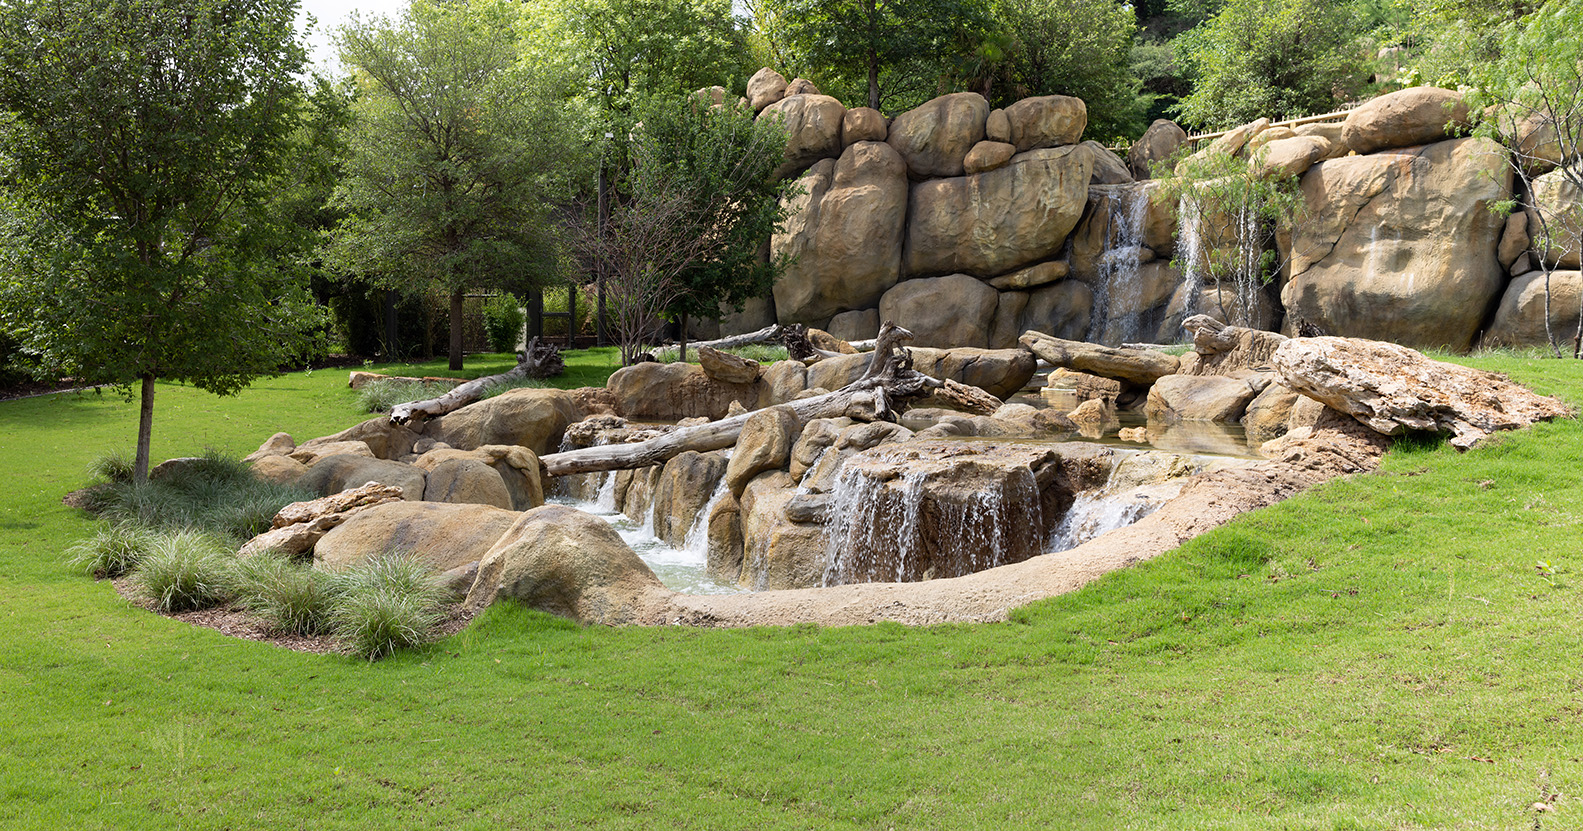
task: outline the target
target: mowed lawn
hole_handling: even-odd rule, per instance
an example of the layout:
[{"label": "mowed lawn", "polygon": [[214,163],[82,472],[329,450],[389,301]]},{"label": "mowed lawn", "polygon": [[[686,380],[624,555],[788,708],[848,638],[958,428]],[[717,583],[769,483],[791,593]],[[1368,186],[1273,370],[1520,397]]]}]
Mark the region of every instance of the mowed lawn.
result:
[{"label": "mowed lawn", "polygon": [[[236,639],[143,612],[63,563],[61,550],[92,531],[94,520],[60,503],[97,455],[132,446],[137,407],[105,392],[0,403],[0,460],[7,485],[0,511],[0,828],[963,828],[1583,828],[1583,431],[1575,420],[1549,424],[1464,455],[1422,439],[1391,453],[1381,473],[1337,481],[1234,523],[1165,556],[989,625],[714,630],[585,628],[517,607],[497,605],[456,637],[377,663],[292,652]],[[341,369],[267,379],[229,400],[166,384],[156,401],[155,459],[213,448],[245,454],[278,429],[305,440],[360,421]],[[1583,404],[1583,362],[1492,356],[1464,359]],[[581,381],[608,371],[614,357],[579,355]],[[508,359],[469,360],[469,375],[504,369]]]}]

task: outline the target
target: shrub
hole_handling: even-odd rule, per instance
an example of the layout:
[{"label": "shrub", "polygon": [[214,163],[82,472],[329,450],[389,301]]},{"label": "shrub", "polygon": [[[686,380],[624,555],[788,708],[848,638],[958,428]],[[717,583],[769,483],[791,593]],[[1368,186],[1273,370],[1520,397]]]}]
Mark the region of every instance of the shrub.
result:
[{"label": "shrub", "polygon": [[522,335],[525,323],[525,316],[518,300],[509,294],[503,294],[487,299],[483,305],[484,323],[486,334],[494,352],[513,352]]},{"label": "shrub", "polygon": [[241,559],[236,563],[233,573],[233,593],[238,603],[256,614],[273,634],[317,635],[328,632],[334,607],[339,597],[339,586],[334,576],[304,564],[298,564],[288,555],[277,550],[269,550]]},{"label": "shrub", "polygon": [[274,515],[287,504],[313,498],[316,494],[304,488],[267,482],[253,477],[247,465],[237,459],[207,451],[198,461],[183,466],[166,476],[139,486],[128,481],[108,484],[94,498],[96,507],[105,518],[122,523],[132,522],[156,529],[192,528],[245,540],[267,529]]},{"label": "shrub", "polygon": [[135,569],[148,552],[154,540],[154,535],[143,527],[129,523],[117,523],[102,526],[92,538],[79,543],[68,550],[70,563],[81,568],[96,578],[113,578]]},{"label": "shrub", "polygon": [[452,385],[444,382],[426,382],[413,380],[381,379],[365,385],[357,391],[358,405],[367,412],[374,413],[387,412],[396,405],[412,401],[423,400],[440,396],[452,389]]},{"label": "shrub", "polygon": [[123,451],[113,451],[100,456],[90,463],[89,470],[90,474],[96,478],[111,483],[126,483],[132,481],[135,461],[133,456]]},{"label": "shrub", "polygon": [[443,619],[443,593],[428,566],[410,554],[393,553],[368,561],[343,572],[336,579],[339,596],[332,615],[333,632],[354,654],[374,661],[399,649],[420,645],[432,640]]},{"label": "shrub", "polygon": [[150,546],[133,574],[138,589],[160,612],[177,612],[207,608],[230,600],[233,582],[234,558],[223,544],[210,535],[190,529],[153,534]]}]

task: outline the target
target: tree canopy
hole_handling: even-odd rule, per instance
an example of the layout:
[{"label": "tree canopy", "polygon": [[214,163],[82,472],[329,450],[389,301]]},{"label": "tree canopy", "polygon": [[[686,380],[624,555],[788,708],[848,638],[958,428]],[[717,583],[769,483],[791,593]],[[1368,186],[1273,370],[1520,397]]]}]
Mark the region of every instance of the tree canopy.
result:
[{"label": "tree canopy", "polygon": [[294,38],[294,0],[20,0],[0,6],[0,106],[12,114],[3,127],[8,169],[0,239],[0,311],[36,373],[92,384],[139,385],[142,405],[134,476],[146,478],[155,379],[180,380],[219,394],[235,393],[258,375],[275,371],[310,345],[308,333],[322,318],[303,289],[302,273],[278,259],[280,227],[267,205],[269,192],[286,180],[287,142],[297,120],[303,50]]}]

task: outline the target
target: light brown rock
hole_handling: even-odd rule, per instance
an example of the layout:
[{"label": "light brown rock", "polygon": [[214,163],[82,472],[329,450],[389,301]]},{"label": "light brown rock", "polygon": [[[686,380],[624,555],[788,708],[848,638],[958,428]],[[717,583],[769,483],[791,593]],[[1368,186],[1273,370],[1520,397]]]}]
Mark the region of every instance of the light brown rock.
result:
[{"label": "light brown rock", "polygon": [[742,568],[744,544],[740,512],[740,502],[728,493],[713,506],[706,520],[708,524],[707,539],[706,572],[715,579],[729,585],[738,584],[742,577]]},{"label": "light brown rock", "polygon": [[295,483],[321,495],[328,495],[371,482],[402,488],[404,500],[421,502],[425,493],[426,475],[424,471],[410,464],[355,455],[334,455],[319,458]]},{"label": "light brown rock", "polygon": [[707,346],[700,346],[697,351],[701,368],[711,379],[730,384],[749,384],[757,380],[763,370],[759,362],[729,353],[722,352]]},{"label": "light brown rock", "polygon": [[800,361],[784,360],[775,362],[765,369],[763,376],[763,387],[759,407],[765,407],[788,402],[794,399],[807,388],[807,366]]},{"label": "light brown rock", "polygon": [[1468,109],[1461,93],[1432,87],[1414,87],[1379,96],[1351,111],[1345,120],[1342,134],[1345,144],[1360,155],[1389,149],[1409,147],[1445,141],[1468,122]]},{"label": "light brown rock", "polygon": [[1248,405],[1242,419],[1243,424],[1250,444],[1261,444],[1279,437],[1287,432],[1292,413],[1299,399],[1303,397],[1280,383],[1271,383],[1255,398]]},{"label": "light brown rock", "polygon": [[1182,128],[1169,120],[1157,119],[1150,126],[1139,140],[1132,145],[1128,152],[1127,161],[1130,170],[1135,180],[1153,179],[1153,169],[1156,164],[1165,162],[1173,158],[1187,139],[1187,134]]},{"label": "light brown rock", "polygon": [[877,110],[867,107],[855,107],[847,110],[843,117],[842,134],[843,148],[864,141],[885,142],[888,136],[888,125],[884,116]]},{"label": "light brown rock", "polygon": [[295,442],[289,434],[284,432],[277,432],[268,439],[254,452],[243,458],[243,462],[251,464],[267,456],[289,456],[296,448]]},{"label": "light brown rock", "polygon": [[1255,176],[1267,179],[1281,179],[1302,175],[1314,164],[1329,156],[1330,143],[1322,138],[1311,136],[1295,136],[1266,143],[1253,152],[1249,162],[1249,171]]},{"label": "light brown rock", "polygon": [[1271,361],[1287,387],[1350,415],[1377,432],[1393,436],[1411,430],[1428,430],[1452,433],[1451,443],[1462,450],[1474,446],[1495,431],[1522,428],[1538,421],[1571,415],[1573,410],[1558,399],[1540,396],[1497,374],[1428,359],[1417,351],[1394,344],[1350,338],[1296,338],[1279,347]]},{"label": "light brown rock", "polygon": [[674,548],[682,547],[699,514],[711,499],[726,470],[728,462],[720,452],[703,453],[686,451],[668,460],[663,466],[655,488],[651,511],[655,536]]},{"label": "light brown rock", "polygon": [[985,138],[990,141],[1006,143],[1012,143],[1011,125],[1004,110],[998,108],[990,111],[986,119]]},{"label": "light brown rock", "polygon": [[1485,139],[1458,139],[1400,152],[1387,151],[1326,161],[1311,168],[1300,180],[1306,216],[1281,243],[1291,274],[1280,295],[1290,319],[1311,323],[1332,334],[1387,339],[1414,346],[1466,350],[1505,281],[1505,273],[1495,254],[1506,221],[1490,207],[1510,196],[1511,175],[1499,146]]},{"label": "light brown rock", "polygon": [[780,405],[755,412],[745,423],[724,475],[731,494],[739,498],[748,482],[763,472],[785,467],[789,461],[792,445],[801,427],[801,421],[789,406]]},{"label": "light brown rock", "polygon": [[1068,96],[1052,95],[1021,99],[1004,109],[1010,125],[1011,143],[1016,145],[1018,152],[1077,144],[1087,126],[1086,104],[1080,99]]},{"label": "light brown rock", "polygon": [[488,445],[521,445],[540,455],[557,448],[565,426],[583,417],[572,395],[564,390],[521,388],[479,401],[430,421],[424,427],[422,434],[458,449],[468,450]]},{"label": "light brown rock", "polygon": [[524,513],[480,561],[477,578],[463,605],[477,611],[508,597],[533,608],[588,624],[659,623],[663,618],[657,614],[672,594],[605,520],[562,505],[549,505]]},{"label": "light brown rock", "polygon": [[310,450],[329,444],[348,441],[362,441],[377,459],[397,460],[409,453],[414,444],[420,437],[420,432],[412,426],[392,424],[387,416],[376,416],[332,435],[308,440],[297,445],[296,451]]},{"label": "light brown rock", "polygon": [[829,326],[829,331],[832,336],[847,341],[869,340],[876,338],[880,323],[878,309],[864,309],[844,312],[832,317]]},{"label": "light brown rock", "polygon": [[786,90],[786,95],[789,96],[809,94],[816,95],[820,94],[820,91],[814,83],[807,79],[798,77],[788,83]]},{"label": "light brown rock", "polygon": [[321,538],[313,550],[316,565],[332,570],[339,570],[373,558],[399,552],[414,555],[437,571],[444,571],[478,561],[512,525],[521,514],[485,505],[403,501],[378,505],[359,512]]},{"label": "light brown rock", "polygon": [[749,80],[747,86],[747,96],[753,111],[759,112],[784,98],[786,94],[787,82],[784,76],[770,68],[765,67],[758,70]]},{"label": "light brown rock", "polygon": [[[519,511],[524,511],[544,504],[543,471],[536,454],[524,447],[512,445],[486,445],[470,451],[442,448],[432,449],[417,458],[414,465],[427,471],[432,471],[442,462],[455,459],[466,459],[488,465],[498,474],[510,498],[510,503],[504,506]],[[435,500],[431,495],[425,494],[432,501],[456,501],[452,500]]]},{"label": "light brown rock", "polygon": [[622,368],[610,376],[606,386],[615,396],[618,413],[626,418],[643,421],[674,421],[685,418],[702,417],[713,419],[724,417],[731,401],[739,401],[745,406],[757,406],[760,390],[758,383],[732,384],[710,378],[701,367],[691,364],[645,362]]},{"label": "light brown rock", "polygon": [[[1547,222],[1551,236],[1547,246],[1544,240],[1536,240],[1534,244],[1536,251],[1543,247],[1544,259],[1566,269],[1578,269],[1583,262],[1583,196],[1566,170],[1557,170],[1536,178],[1533,183],[1533,199],[1536,207]],[[1541,223],[1531,216],[1528,223],[1530,237],[1537,237]],[[1580,172],[1573,170],[1571,176],[1579,176]]]},{"label": "light brown rock", "polygon": [[1529,215],[1523,211],[1514,211],[1507,218],[1497,250],[1497,258],[1503,268],[1510,270],[1517,260],[1529,247],[1531,242],[1528,230]]},{"label": "light brown rock", "polygon": [[1071,269],[1067,261],[1055,260],[1036,264],[990,280],[987,284],[996,289],[1002,291],[1010,291],[1028,289],[1056,282],[1070,275]]},{"label": "light brown rock", "polygon": [[1006,167],[973,176],[934,180],[916,184],[912,189],[903,267],[908,275],[926,276],[958,272],[989,278],[1057,256],[1083,213],[1091,170],[1090,158],[1067,147],[1037,150],[1015,156]]},{"label": "light brown rock", "polygon": [[[948,379],[980,388],[998,397],[1005,397],[1022,388],[1032,376],[1036,368],[1034,356],[1022,349],[994,349],[960,348],[952,349],[910,348],[914,369],[926,375],[943,380]],[[838,389],[856,380],[865,372],[872,358],[871,353],[822,360],[807,369],[808,388]]]},{"label": "light brown rock", "polygon": [[438,463],[429,471],[425,491],[425,501],[488,505],[507,510],[513,509],[511,495],[500,475],[494,468],[478,460],[463,458],[452,458]]},{"label": "light brown rock", "polygon": [[375,454],[364,441],[355,441],[310,442],[289,454],[291,458],[305,465],[311,465],[320,458],[338,455],[354,455],[375,458]]},{"label": "light brown rock", "polygon": [[1097,141],[1089,140],[1081,143],[1079,147],[1091,157],[1093,168],[1090,182],[1094,185],[1115,185],[1132,183],[1134,179],[1126,162]]},{"label": "light brown rock", "polygon": [[[1544,346],[1550,342],[1546,332],[1545,275],[1540,271],[1532,271],[1512,279],[1505,290],[1493,320],[1485,334],[1482,345],[1486,348]],[[1580,312],[1579,305],[1583,300],[1583,279],[1578,271],[1554,271],[1549,278],[1549,313],[1550,331],[1558,345],[1569,355],[1572,341],[1577,331]]]},{"label": "light brown rock", "polygon": [[890,126],[887,141],[898,153],[906,165],[910,176],[918,178],[963,176],[965,158],[973,146],[985,138],[985,126],[989,111],[988,102],[980,94],[963,92],[940,96],[895,117]]},{"label": "light brown rock", "polygon": [[243,557],[269,550],[277,550],[294,557],[307,553],[325,534],[362,510],[378,505],[401,500],[401,491],[395,488],[371,483],[315,500],[293,503],[282,508],[272,520],[271,529],[252,538],[239,549],[238,556]]},{"label": "light brown rock", "polygon": [[1245,379],[1219,376],[1198,376],[1170,375],[1158,379],[1149,390],[1145,411],[1150,422],[1204,421],[1233,422],[1239,419],[1258,392]]},{"label": "light brown rock", "polygon": [[773,174],[778,178],[786,178],[797,175],[819,160],[839,156],[842,151],[841,138],[845,107],[834,97],[815,94],[790,95],[768,106],[760,113],[759,118],[779,118],[787,131],[788,137],[784,161]]},{"label": "light brown rock", "polygon": [[909,200],[906,172],[900,157],[887,143],[859,142],[848,147],[837,162],[819,162],[801,181],[806,192],[791,202],[787,221],[771,242],[772,255],[793,260],[774,285],[775,307],[780,323],[820,325],[842,311],[875,307],[885,291],[896,283],[901,268],[903,235]]},{"label": "light brown rock", "polygon": [[251,472],[258,479],[279,484],[293,484],[308,472],[307,466],[286,455],[270,455],[261,458],[252,463]]},{"label": "light brown rock", "polygon": [[1154,350],[1113,348],[1090,343],[1060,339],[1035,331],[1028,331],[1019,339],[1022,346],[1052,365],[1138,384],[1152,384],[1162,377],[1175,374],[1180,362],[1177,356]]},{"label": "light brown rock", "polygon": [[787,517],[785,508],[796,493],[786,472],[776,470],[764,473],[749,482],[740,499],[740,517],[743,552],[740,585],[758,591],[811,587],[820,585],[825,566],[825,533],[821,524],[795,522]]},{"label": "light brown rock", "polygon": [[979,142],[968,152],[963,165],[965,173],[969,175],[996,169],[1005,166],[1016,153],[1016,148],[1012,144],[987,140]]},{"label": "light brown rock", "polygon": [[914,344],[924,347],[950,348],[957,347],[987,347],[998,298],[997,291],[976,278],[961,273],[941,277],[902,281],[885,293],[879,304],[879,317],[914,332]]}]

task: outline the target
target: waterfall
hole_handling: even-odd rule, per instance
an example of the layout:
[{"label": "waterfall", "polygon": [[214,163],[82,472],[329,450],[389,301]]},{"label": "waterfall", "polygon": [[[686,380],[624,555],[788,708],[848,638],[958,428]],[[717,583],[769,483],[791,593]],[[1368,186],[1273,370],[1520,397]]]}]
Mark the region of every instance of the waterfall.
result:
[{"label": "waterfall", "polygon": [[1096,261],[1097,277],[1095,284],[1096,295],[1091,323],[1092,336],[1096,341],[1120,343],[1143,336],[1144,291],[1141,274],[1144,227],[1147,219],[1148,195],[1142,188],[1118,187],[1107,193],[1103,248]]},{"label": "waterfall", "polygon": [[1179,225],[1178,258],[1183,264],[1183,282],[1180,291],[1185,297],[1181,315],[1183,319],[1198,312],[1198,298],[1204,282],[1202,259],[1203,255],[1202,224],[1197,204],[1184,197],[1178,203],[1177,213]]},{"label": "waterfall", "polygon": [[617,470],[603,472],[603,478],[594,500],[594,507],[597,512],[604,514],[616,514],[616,500],[615,493]]},{"label": "waterfall", "polygon": [[1180,490],[1180,483],[1174,486],[1137,488],[1120,493],[1111,493],[1101,489],[1079,493],[1052,535],[1048,548],[1050,553],[1070,550],[1103,534],[1132,524],[1154,512]]},{"label": "waterfall", "polygon": [[685,537],[681,550],[697,557],[701,562],[707,558],[708,544],[708,519],[715,506],[730,492],[726,477],[722,475],[713,493],[697,514]]}]

